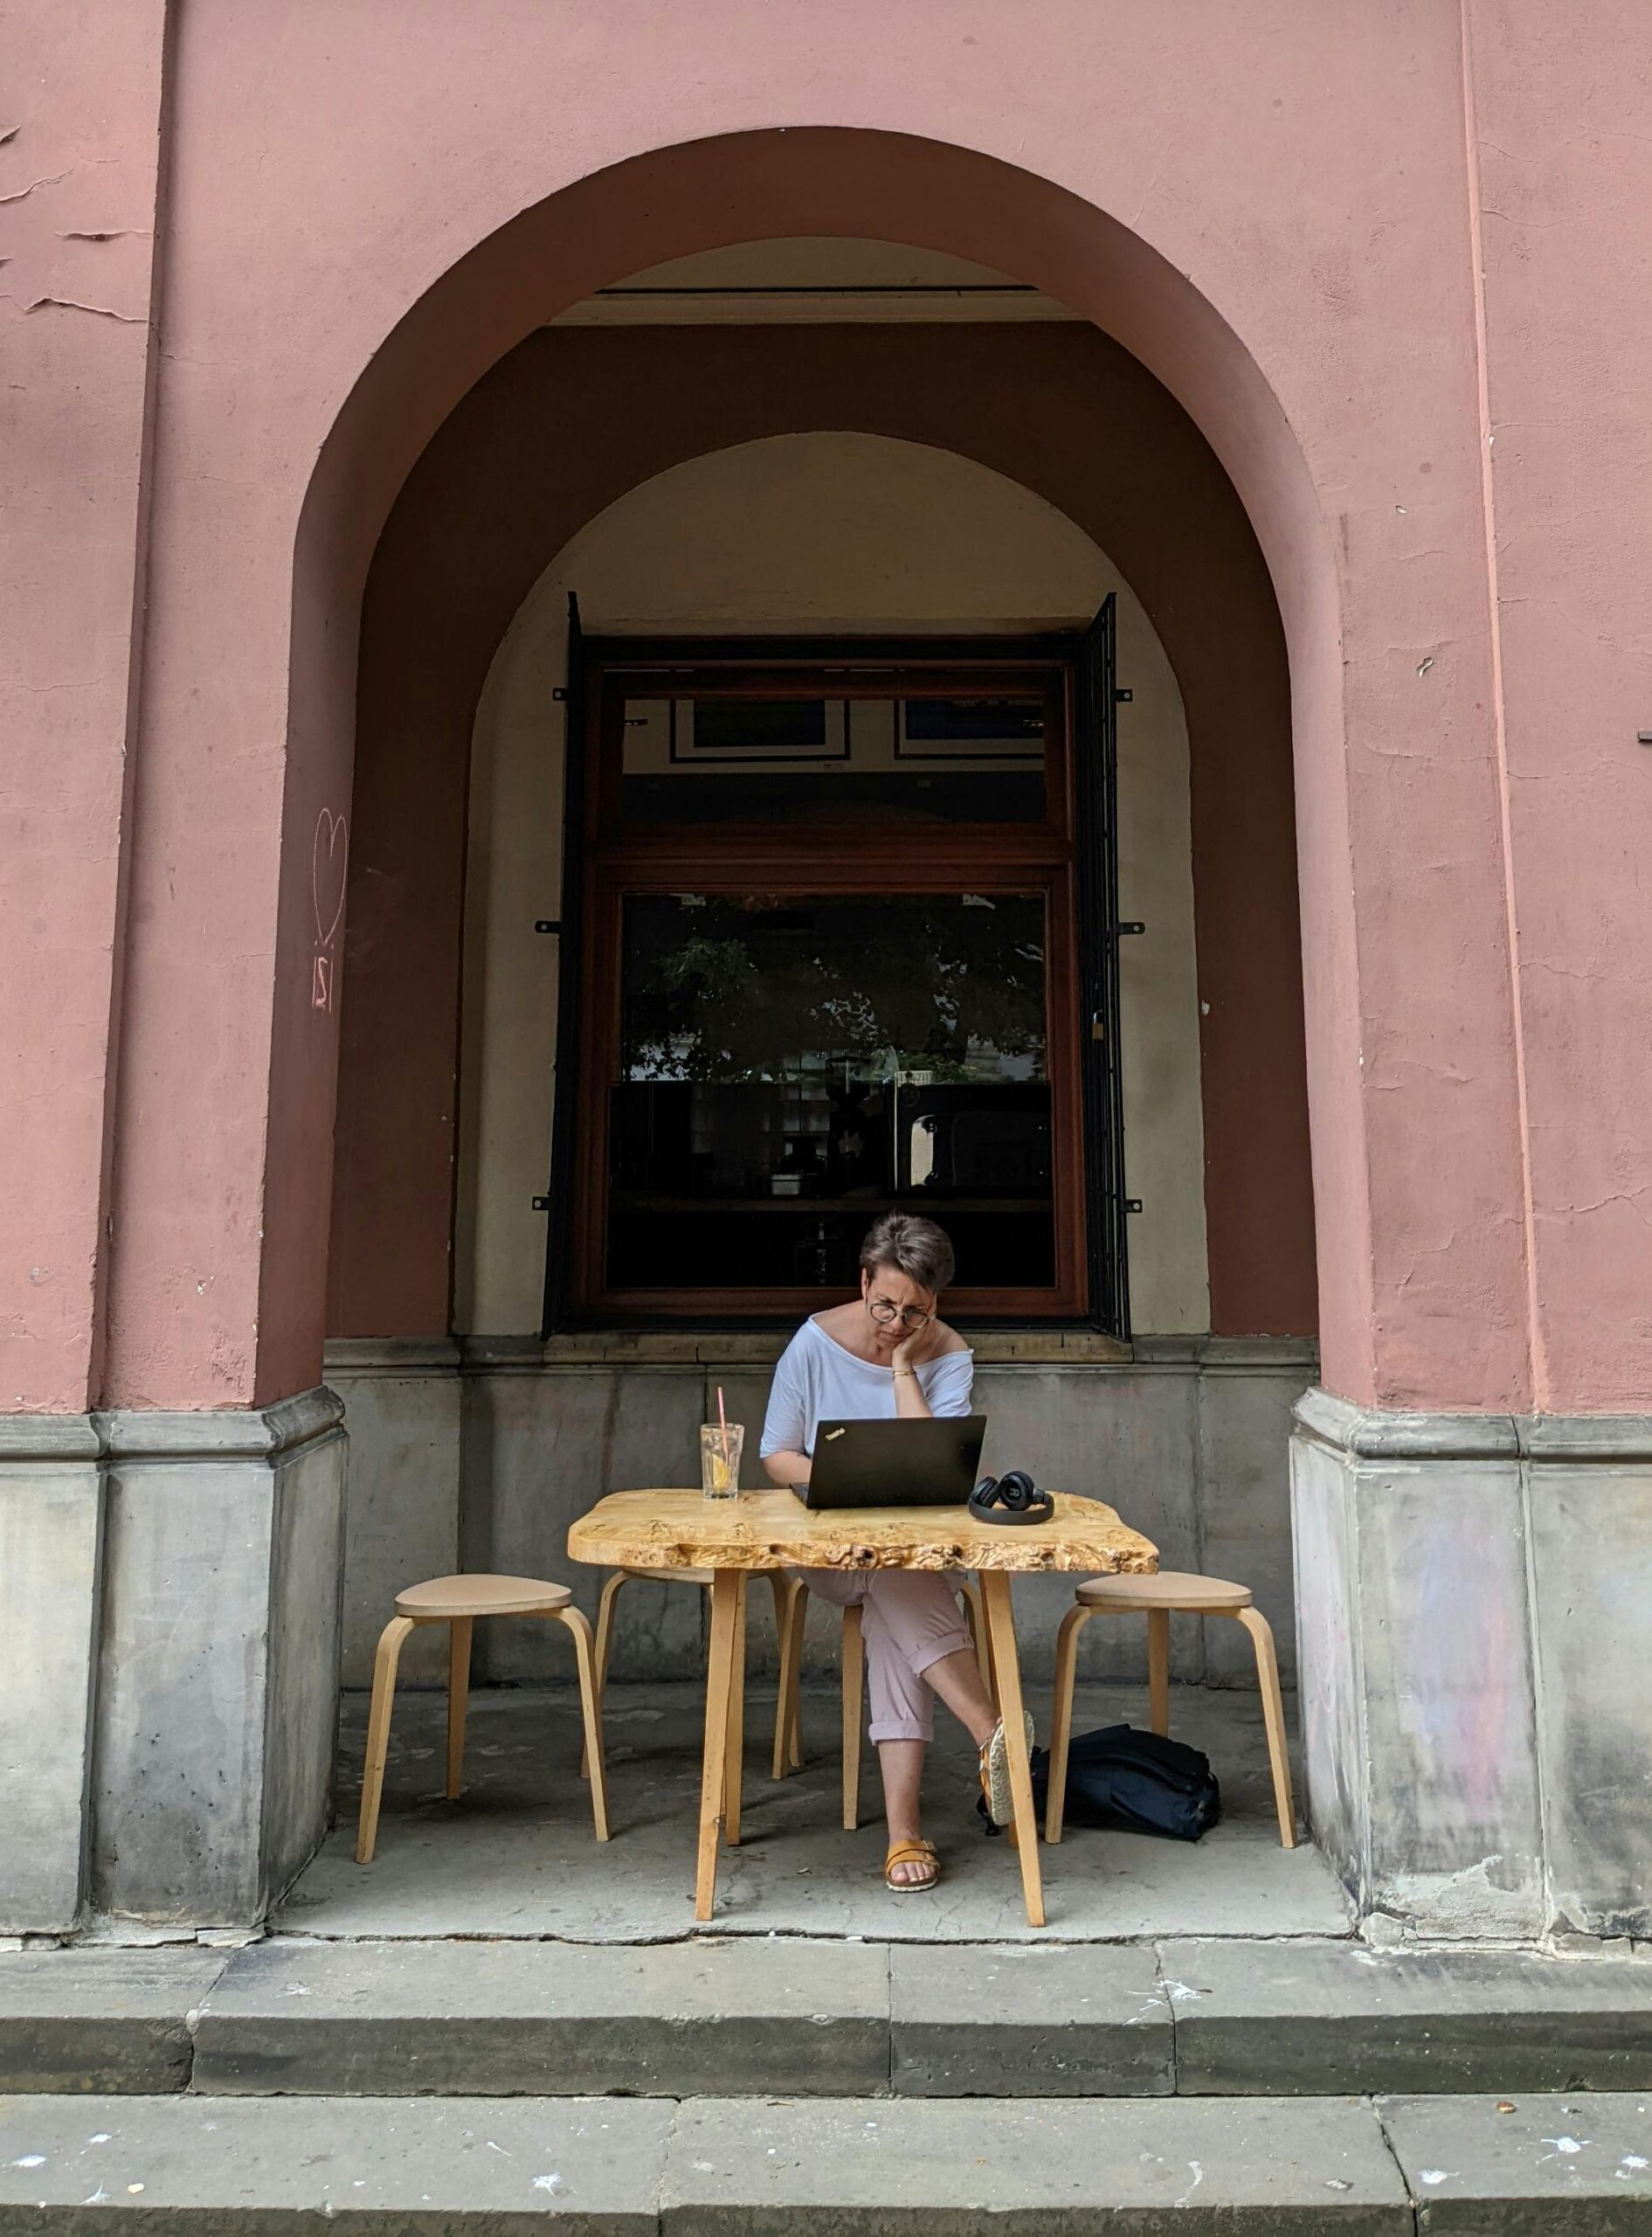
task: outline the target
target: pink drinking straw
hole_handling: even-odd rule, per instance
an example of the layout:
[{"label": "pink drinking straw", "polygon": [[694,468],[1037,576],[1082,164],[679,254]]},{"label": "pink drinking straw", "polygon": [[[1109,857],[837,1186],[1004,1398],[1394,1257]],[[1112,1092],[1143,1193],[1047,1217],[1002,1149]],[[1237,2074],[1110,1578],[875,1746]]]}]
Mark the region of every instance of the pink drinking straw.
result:
[{"label": "pink drinking straw", "polygon": [[724,1405],[723,1387],[718,1386],[717,1399],[724,1471],[729,1470],[729,1452],[728,1427]]}]

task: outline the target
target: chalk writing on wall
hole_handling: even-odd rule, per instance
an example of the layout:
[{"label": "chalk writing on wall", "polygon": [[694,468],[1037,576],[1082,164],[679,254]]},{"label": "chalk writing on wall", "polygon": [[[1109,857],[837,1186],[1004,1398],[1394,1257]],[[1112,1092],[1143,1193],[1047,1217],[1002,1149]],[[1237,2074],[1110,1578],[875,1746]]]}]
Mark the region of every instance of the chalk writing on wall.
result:
[{"label": "chalk writing on wall", "polygon": [[349,841],[347,819],[323,807],[317,820],[312,849],[312,893],[315,932],[312,965],[312,1008],[332,1013],[336,997],[338,959],[336,943],[344,911]]}]

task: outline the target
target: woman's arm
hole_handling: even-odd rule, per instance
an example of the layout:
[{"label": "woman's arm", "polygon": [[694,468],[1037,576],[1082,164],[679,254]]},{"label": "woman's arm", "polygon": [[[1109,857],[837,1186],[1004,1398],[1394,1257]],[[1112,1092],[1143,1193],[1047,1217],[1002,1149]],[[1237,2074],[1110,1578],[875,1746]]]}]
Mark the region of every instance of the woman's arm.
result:
[{"label": "woman's arm", "polygon": [[788,1487],[794,1484],[805,1484],[811,1479],[812,1460],[801,1451],[783,1449],[764,1456],[764,1465],[771,1480],[778,1485]]},{"label": "woman's arm", "polygon": [[932,1418],[932,1410],[924,1395],[912,1357],[927,1331],[906,1337],[895,1351],[892,1362],[896,1418]]}]

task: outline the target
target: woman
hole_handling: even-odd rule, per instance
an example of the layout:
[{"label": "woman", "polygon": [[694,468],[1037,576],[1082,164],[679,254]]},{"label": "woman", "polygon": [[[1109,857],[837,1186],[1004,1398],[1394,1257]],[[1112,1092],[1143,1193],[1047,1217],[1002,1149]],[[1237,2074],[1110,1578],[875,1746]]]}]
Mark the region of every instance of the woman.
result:
[{"label": "woman", "polygon": [[[777,1365],[760,1451],[771,1478],[781,1486],[807,1481],[817,1428],[822,1420],[965,1416],[969,1413],[974,1357],[960,1336],[937,1316],[937,1297],[953,1277],[953,1251],[942,1229],[926,1219],[893,1212],[876,1222],[861,1245],[860,1299],[805,1319]],[[933,1697],[937,1694],[966,1728],[979,1750],[983,1787],[998,1823],[1010,1817],[1003,1730],[983,1680],[950,1580],[943,1573],[893,1569],[847,1573],[825,1569],[803,1573],[811,1592],[838,1605],[861,1604],[870,1699],[869,1735],[878,1749],[888,1829],[885,1881],[896,1893],[933,1887],[941,1874],[937,1849],[922,1837],[919,1797],[925,1748],[933,1735]]]}]

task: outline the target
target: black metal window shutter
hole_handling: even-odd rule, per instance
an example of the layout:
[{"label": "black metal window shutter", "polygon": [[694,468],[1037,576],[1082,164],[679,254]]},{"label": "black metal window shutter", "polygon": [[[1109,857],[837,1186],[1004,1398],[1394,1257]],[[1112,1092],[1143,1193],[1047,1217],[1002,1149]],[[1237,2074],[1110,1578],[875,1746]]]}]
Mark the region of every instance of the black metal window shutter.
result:
[{"label": "black metal window shutter", "polygon": [[1119,914],[1116,791],[1116,600],[1109,595],[1081,640],[1075,677],[1075,763],[1079,901],[1082,1070],[1090,1319],[1099,1329],[1126,1340],[1130,1335],[1128,1274],[1127,1214],[1133,1207],[1126,1195],[1119,1019]]},{"label": "black metal window shutter", "polygon": [[542,1339],[557,1332],[564,1324],[570,1260],[579,1041],[586,746],[583,641],[577,596],[570,592],[565,682],[560,696],[565,705],[562,907],[557,923],[542,922],[536,929],[557,935],[557,1005],[550,1185],[547,1197],[535,1201],[549,1215]]}]

